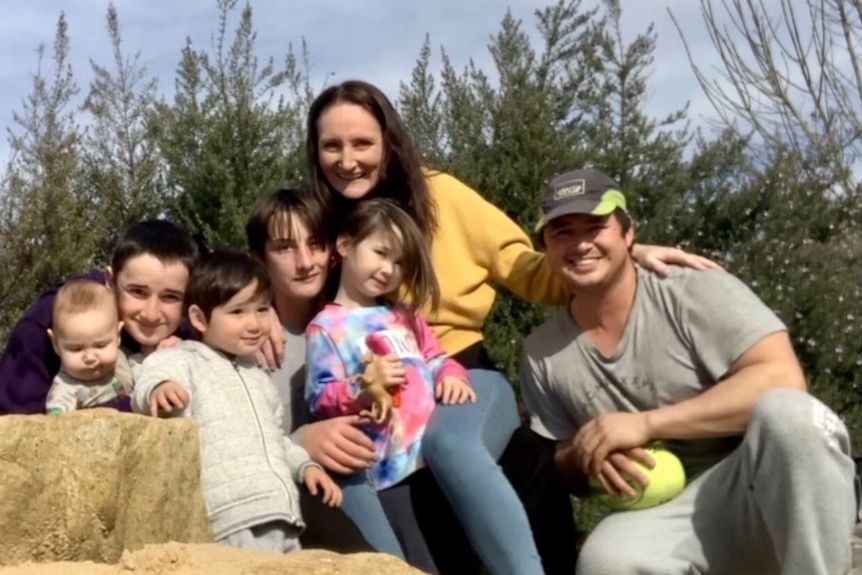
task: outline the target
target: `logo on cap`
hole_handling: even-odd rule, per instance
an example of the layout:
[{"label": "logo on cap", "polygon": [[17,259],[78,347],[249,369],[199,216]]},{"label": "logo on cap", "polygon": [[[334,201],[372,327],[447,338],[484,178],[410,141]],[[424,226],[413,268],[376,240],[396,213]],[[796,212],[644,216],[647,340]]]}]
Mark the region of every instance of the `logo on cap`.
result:
[{"label": "logo on cap", "polygon": [[569,197],[583,195],[586,190],[586,183],[584,179],[578,179],[556,189],[553,195],[553,201],[557,201]]}]

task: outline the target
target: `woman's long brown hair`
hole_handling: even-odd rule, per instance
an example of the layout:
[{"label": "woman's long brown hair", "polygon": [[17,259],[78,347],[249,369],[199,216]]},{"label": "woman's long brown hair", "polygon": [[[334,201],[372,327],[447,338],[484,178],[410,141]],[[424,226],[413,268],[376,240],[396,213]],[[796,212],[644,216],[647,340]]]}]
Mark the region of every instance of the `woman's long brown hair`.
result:
[{"label": "woman's long brown hair", "polygon": [[340,224],[355,206],[365,200],[348,200],[330,187],[321,168],[319,156],[319,118],[330,107],[339,104],[351,104],[359,106],[371,114],[380,125],[383,138],[383,161],[380,181],[368,197],[388,198],[394,201],[412,218],[427,241],[432,238],[437,226],[435,203],[430,195],[420,156],[400,117],[392,104],[377,87],[363,81],[351,80],[327,88],[314,100],[308,113],[306,139],[306,156],[311,189],[335,216],[334,231],[340,230]]}]

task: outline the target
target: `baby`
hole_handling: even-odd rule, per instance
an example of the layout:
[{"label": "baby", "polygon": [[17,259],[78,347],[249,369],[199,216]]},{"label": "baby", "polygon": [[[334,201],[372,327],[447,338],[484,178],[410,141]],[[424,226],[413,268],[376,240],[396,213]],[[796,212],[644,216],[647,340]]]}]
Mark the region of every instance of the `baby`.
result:
[{"label": "baby", "polygon": [[117,397],[130,395],[133,385],[131,371],[127,358],[120,349],[120,332],[122,325],[118,318],[117,304],[113,292],[103,284],[89,280],[67,282],[58,290],[52,309],[52,327],[47,330],[54,349],[60,359],[61,367],[53,381],[46,400],[46,412],[51,416],[111,401]]}]

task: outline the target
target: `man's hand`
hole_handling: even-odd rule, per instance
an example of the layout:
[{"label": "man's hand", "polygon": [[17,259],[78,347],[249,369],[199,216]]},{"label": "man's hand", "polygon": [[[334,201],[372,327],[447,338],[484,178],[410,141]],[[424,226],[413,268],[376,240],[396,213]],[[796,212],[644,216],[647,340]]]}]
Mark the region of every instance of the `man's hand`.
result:
[{"label": "man's hand", "polygon": [[637,497],[637,492],[625,477],[630,477],[644,488],[648,486],[649,482],[648,478],[633,460],[638,461],[650,469],[655,468],[655,460],[644,448],[637,448],[622,452],[612,452],[602,464],[597,479],[607,493],[613,497]]},{"label": "man's hand", "polygon": [[649,431],[645,413],[614,412],[600,415],[583,425],[573,439],[572,443],[578,463],[585,474],[597,477],[602,473],[604,462],[612,452],[629,450],[642,447],[648,444],[652,439],[649,435]]},{"label": "man's hand", "polygon": [[670,271],[669,265],[673,264],[698,270],[713,269],[722,269],[719,264],[705,257],[690,253],[678,248],[666,246],[656,246],[636,243],[632,248],[632,256],[639,265],[661,277],[666,277]]},{"label": "man's hand", "polygon": [[190,396],[187,390],[179,383],[172,381],[167,381],[158,385],[152,392],[150,396],[150,412],[153,417],[158,417],[159,413],[169,414],[175,411],[183,411],[189,404]]},{"label": "man's hand", "polygon": [[363,422],[358,415],[352,415],[333,418],[308,424],[300,427],[298,436],[299,442],[310,455],[312,459],[330,471],[341,474],[349,474],[361,469],[365,469],[375,462],[377,457],[374,442],[358,428]]},{"label": "man's hand", "polygon": [[450,375],[442,378],[435,386],[435,396],[437,400],[446,405],[453,404],[462,404],[469,401],[473,404],[476,400],[476,393],[465,380],[454,376]]},{"label": "man's hand", "polygon": [[325,471],[314,465],[310,465],[305,468],[303,480],[305,484],[312,496],[316,496],[321,492],[323,502],[331,507],[340,507],[343,497],[342,492],[338,485],[329,477]]}]

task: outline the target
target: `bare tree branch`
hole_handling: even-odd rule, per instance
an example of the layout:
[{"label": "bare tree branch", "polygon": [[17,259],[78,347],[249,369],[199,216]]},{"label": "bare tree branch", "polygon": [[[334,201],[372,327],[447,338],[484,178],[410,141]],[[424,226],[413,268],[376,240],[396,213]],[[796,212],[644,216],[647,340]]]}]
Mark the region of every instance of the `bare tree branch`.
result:
[{"label": "bare tree branch", "polygon": [[[708,37],[721,62],[717,69],[706,70],[697,62],[682,26],[671,11],[671,17],[683,41],[688,59],[699,83],[723,127],[732,126],[741,131],[755,134],[759,151],[766,152],[787,145],[806,156],[813,154],[828,161],[837,173],[851,173],[851,168],[862,163],[862,53],[862,0],[783,0],[767,3],[761,0],[700,0],[701,13]],[[855,185],[848,176],[845,184]]]}]

